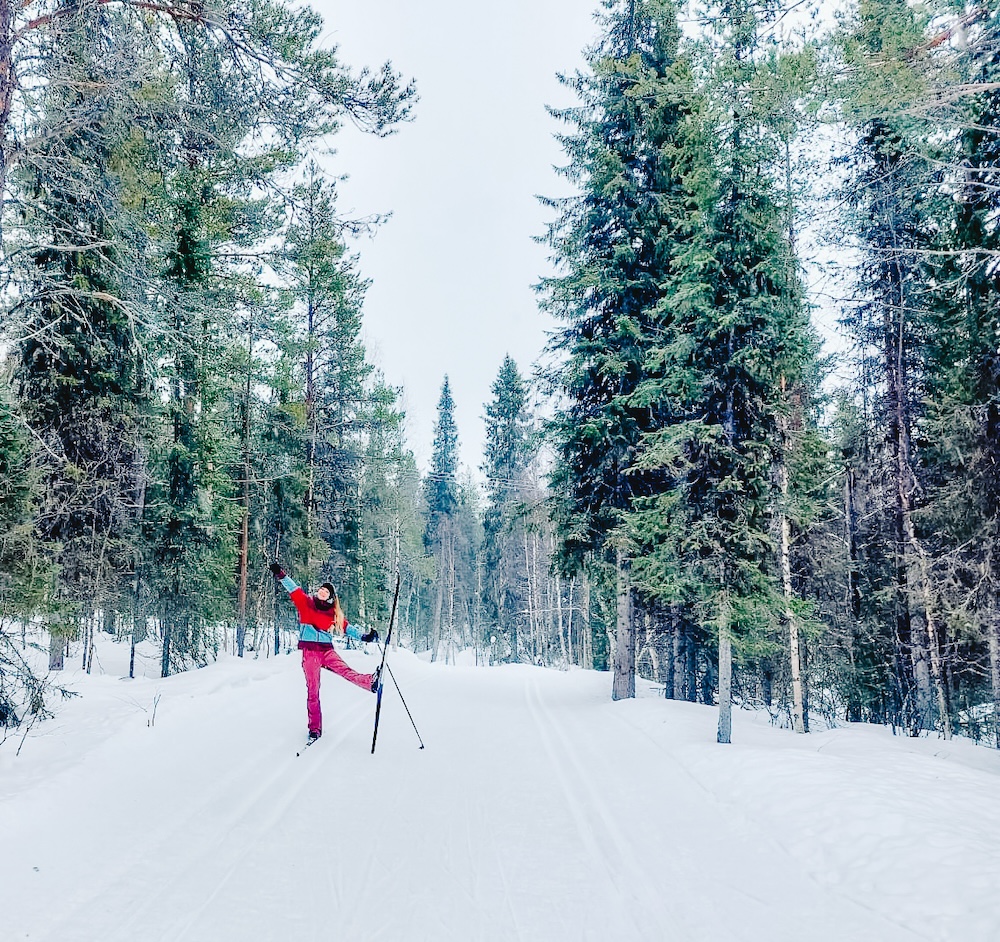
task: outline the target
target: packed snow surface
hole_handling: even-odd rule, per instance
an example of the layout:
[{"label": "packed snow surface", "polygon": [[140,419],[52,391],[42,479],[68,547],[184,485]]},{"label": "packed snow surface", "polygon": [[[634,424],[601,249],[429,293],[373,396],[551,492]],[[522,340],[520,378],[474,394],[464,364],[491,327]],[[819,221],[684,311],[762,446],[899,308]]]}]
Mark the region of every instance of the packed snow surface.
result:
[{"label": "packed snow surface", "polygon": [[[664,700],[642,681],[637,700],[611,702],[609,674],[516,666],[484,667],[430,664],[404,651],[391,652],[388,660],[427,747],[422,750],[391,681],[387,681],[377,753],[370,754],[374,697],[327,673],[323,678],[324,737],[299,757],[305,734],[304,684],[297,653],[262,659],[229,659],[170,678],[120,679],[121,651],[106,642],[90,677],[67,669],[63,681],[82,695],[59,705],[57,715],[0,745],[0,941],[5,942],[368,942],[507,940],[626,942],[893,942],[937,940],[996,942],[1000,937],[1000,756],[969,743],[895,737],[886,729],[854,726],[798,736],[770,725],[766,714],[736,713],[732,746],[717,745],[713,708]],[[369,671],[376,661],[373,650],[343,652],[353,666]]]}]

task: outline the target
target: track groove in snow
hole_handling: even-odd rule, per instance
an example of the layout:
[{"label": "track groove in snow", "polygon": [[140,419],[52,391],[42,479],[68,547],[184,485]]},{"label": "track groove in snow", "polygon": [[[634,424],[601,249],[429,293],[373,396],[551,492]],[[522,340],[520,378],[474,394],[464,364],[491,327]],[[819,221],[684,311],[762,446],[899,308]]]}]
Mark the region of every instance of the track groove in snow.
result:
[{"label": "track groove in snow", "polygon": [[537,682],[533,680],[526,686],[527,702],[533,719],[552,762],[552,771],[559,783],[582,840],[596,866],[603,872],[603,877],[615,890],[608,902],[621,908],[623,917],[632,923],[627,938],[662,942],[666,938],[682,940],[699,938],[699,934],[671,909],[669,913],[669,936],[665,936],[661,923],[664,894],[659,893],[649,884],[647,875],[634,865],[627,839],[620,831],[614,811],[591,783],[588,771],[577,759],[576,751],[557,717],[556,711],[543,704],[539,695]]},{"label": "track groove in snow", "polygon": [[[617,717],[626,726],[668,759],[685,776],[686,780],[696,786],[711,807],[706,807],[704,818],[710,820],[723,816],[728,817],[765,846],[769,845],[775,852],[772,859],[779,860],[793,872],[799,871],[811,885],[809,892],[831,893],[841,900],[841,905],[849,911],[859,906],[885,925],[886,931],[893,933],[885,938],[916,939],[926,940],[931,938],[912,926],[907,925],[873,909],[862,900],[853,899],[841,892],[821,885],[807,868],[803,868],[793,853],[765,824],[749,815],[734,800],[721,797],[703,782],[679,760],[677,753],[667,749],[644,729],[629,720],[623,711]],[[826,938],[824,932],[831,932],[829,937],[835,942],[842,938],[842,927],[838,925],[835,929],[814,928],[815,939]],[[786,880],[788,885],[794,885],[796,878],[795,874]],[[732,889],[737,893],[746,892],[737,886]],[[895,935],[900,930],[904,935]],[[760,898],[750,896],[759,902]]]}]

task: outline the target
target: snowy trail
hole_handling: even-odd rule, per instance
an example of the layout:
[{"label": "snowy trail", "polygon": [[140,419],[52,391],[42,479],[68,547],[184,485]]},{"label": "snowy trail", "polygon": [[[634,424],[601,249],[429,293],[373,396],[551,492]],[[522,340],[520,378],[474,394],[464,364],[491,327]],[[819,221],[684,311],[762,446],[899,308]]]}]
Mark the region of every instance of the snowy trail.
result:
[{"label": "snowy trail", "polygon": [[[391,661],[428,748],[421,752],[402,707],[387,687],[377,755],[370,754],[373,699],[335,677],[323,677],[324,739],[298,758],[304,727],[303,683],[296,656],[241,663],[233,659],[165,681],[80,678],[85,694],[29,739],[19,759],[0,749],[0,942],[370,942],[563,942],[625,940],[668,942],[992,942],[999,937],[1000,811],[994,806],[1000,758],[970,745],[892,739],[879,730],[853,729],[796,737],[740,713],[733,747],[714,744],[714,710],[642,696],[637,701],[610,703],[608,675],[517,667],[486,669],[429,665],[401,651]],[[140,705],[163,694],[154,727]],[[367,670],[375,658],[352,650],[350,662]],[[922,892],[933,873],[936,892]]]},{"label": "snowy trail", "polygon": [[[616,733],[598,746],[587,732],[595,721],[569,699],[547,711],[558,731],[563,754],[584,784],[582,807],[598,810],[597,818],[613,840],[617,869],[629,875],[629,885],[641,887],[651,921],[674,926],[676,939],[749,940],[757,939],[796,940],[803,938],[803,926],[808,926],[807,938],[816,942],[866,938],[874,927],[884,941],[926,938],[887,919],[875,918],[862,906],[819,888],[803,871],[799,863],[762,827],[748,818],[737,804],[728,804],[682,765],[676,755],[626,719],[627,704],[615,711]],[[656,805],[656,827],[651,827],[645,808],[650,796],[648,782],[636,781],[626,757],[652,748],[669,761],[658,777],[664,796]],[[666,857],[655,885],[633,862]],[[625,832],[619,826],[629,809],[639,809]],[[610,796],[627,811],[617,811],[604,796]],[[601,771],[601,778],[586,777],[586,769]],[[680,922],[663,907],[669,902]]]}]

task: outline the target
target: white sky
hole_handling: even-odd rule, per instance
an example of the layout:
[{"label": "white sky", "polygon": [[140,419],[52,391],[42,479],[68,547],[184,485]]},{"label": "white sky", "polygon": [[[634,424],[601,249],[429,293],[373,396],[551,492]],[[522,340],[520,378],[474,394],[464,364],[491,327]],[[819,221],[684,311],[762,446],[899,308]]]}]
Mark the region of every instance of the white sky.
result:
[{"label": "white sky", "polygon": [[326,18],[328,44],[336,43],[345,63],[375,68],[389,58],[398,71],[417,80],[420,96],[414,121],[382,141],[346,128],[335,140],[337,155],[329,164],[331,171],[350,175],[341,186],[340,211],[349,215],[394,214],[373,238],[357,242],[362,275],[372,280],[365,309],[365,337],[371,356],[391,384],[405,386],[408,443],[423,468],[429,462],[436,409],[444,374],[449,375],[455,400],[462,464],[476,470],[481,460],[485,403],[504,356],[509,353],[526,376],[542,349],[552,322],[538,311],[533,285],[549,271],[547,247],[533,243],[552,216],[534,197],[566,194],[568,186],[552,170],[564,157],[553,135],[561,129],[544,106],[572,104],[573,94],[557,82],[556,72],[570,73],[582,64],[582,49],[596,37],[595,0],[513,0],[498,5],[439,0],[315,0],[310,4]]}]

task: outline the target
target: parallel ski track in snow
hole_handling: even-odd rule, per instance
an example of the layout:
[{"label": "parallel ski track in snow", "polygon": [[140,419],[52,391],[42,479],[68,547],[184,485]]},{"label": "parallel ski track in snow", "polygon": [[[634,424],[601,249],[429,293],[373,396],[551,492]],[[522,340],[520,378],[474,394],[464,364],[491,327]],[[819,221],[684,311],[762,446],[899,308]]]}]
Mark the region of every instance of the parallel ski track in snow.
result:
[{"label": "parallel ski track in snow", "polygon": [[[809,801],[791,810],[769,799],[772,771],[786,785],[812,754],[786,742],[764,754],[754,745],[720,747],[691,733],[707,718],[678,708],[668,715],[649,702],[610,703],[601,678],[521,668],[478,674],[415,665],[403,685],[435,736],[431,748],[420,752],[402,713],[394,709],[375,758],[368,755],[373,701],[338,687],[329,697],[333,717],[323,738],[299,758],[300,738],[287,732],[285,711],[299,689],[291,661],[287,670],[261,673],[265,686],[233,695],[247,680],[206,685],[208,693],[185,698],[195,679],[177,695],[162,738],[131,733],[82,755],[78,777],[46,783],[41,796],[22,795],[26,807],[42,810],[78,785],[92,818],[49,821],[36,859],[28,826],[9,819],[27,863],[12,864],[11,938],[29,942],[644,942],[958,942],[923,922],[908,927],[906,909],[879,910],[879,898],[864,897],[865,861],[854,879],[850,844],[832,862],[822,853],[805,857],[795,835],[811,826]],[[51,899],[34,886],[39,869],[52,883]],[[905,864],[902,855],[869,856],[882,866]],[[841,814],[852,824],[850,804],[833,805],[834,830]],[[804,784],[826,780],[823,769],[803,776]],[[7,938],[0,904],[0,942]]]},{"label": "parallel ski track in snow", "polygon": [[[370,722],[371,710],[359,705],[341,714],[336,736],[325,736],[303,757],[296,757],[291,743],[274,748],[266,757],[259,755],[241,764],[196,803],[191,812],[160,831],[153,843],[145,843],[140,857],[126,861],[101,878],[98,891],[76,901],[68,913],[44,936],[62,942],[132,942],[149,939],[142,921],[152,911],[161,908],[164,900],[176,900],[178,917],[171,926],[156,935],[158,942],[182,942],[239,868],[242,861],[292,807],[335,750],[361,726]],[[212,821],[197,850],[185,854],[180,872],[163,852],[177,849],[176,835],[194,832],[193,822]],[[101,911],[115,914],[112,925],[94,925],[92,915]],[[140,884],[134,879],[137,871],[145,874]],[[228,809],[220,814],[215,810],[219,805]],[[259,778],[262,769],[270,770]]]},{"label": "parallel ski track in snow", "polygon": [[[603,868],[609,883],[621,899],[632,903],[626,908],[633,921],[628,938],[680,942],[757,942],[765,925],[754,926],[753,913],[780,913],[780,899],[786,894],[814,899],[816,921],[802,937],[798,928],[767,916],[769,938],[831,940],[851,937],[852,931],[868,932],[873,918],[883,925],[883,942],[913,942],[930,937],[877,911],[834,887],[821,884],[762,823],[706,786],[670,749],[618,711],[614,715],[622,730],[617,742],[636,741],[636,749],[648,749],[651,743],[678,771],[665,785],[664,802],[675,823],[699,821],[696,831],[677,833],[661,822],[665,838],[677,838],[664,846],[655,876],[634,864],[635,859],[649,859],[649,853],[634,853],[633,840],[620,824],[623,816],[616,805],[650,793],[618,770],[611,756],[602,755],[587,733],[585,717],[546,700],[551,695],[533,680],[526,688],[526,700],[588,855]],[[692,839],[732,847],[734,858],[716,871],[695,862],[705,854],[685,845]],[[770,848],[762,857],[770,861],[767,880],[747,881],[740,863],[761,857],[758,848]],[[717,885],[719,898],[732,900],[732,905],[705,910],[703,888]],[[745,924],[732,921],[729,910],[745,912]],[[593,779],[594,769],[601,769],[601,779]],[[646,840],[649,835],[636,833],[635,840]],[[689,899],[699,908],[688,911]],[[648,814],[658,815],[654,805]]]},{"label": "parallel ski track in snow", "polygon": [[[586,765],[580,760],[578,748],[558,717],[558,711],[543,702],[537,682],[531,681],[525,690],[529,709],[552,761],[552,766],[584,844],[594,862],[600,867],[621,901],[630,901],[637,905],[637,910],[629,906],[624,909],[633,923],[628,938],[663,942],[667,939],[683,942],[706,938],[703,925],[699,930],[668,901],[669,888],[654,886],[645,872],[635,864],[629,849],[629,841],[616,821],[616,815],[601,791],[592,784]],[[723,942],[735,938],[719,926],[719,933],[711,935],[713,939]],[[668,909],[669,928],[663,924],[664,909]],[[665,864],[675,871],[677,867],[665,859]],[[615,789],[611,794],[621,796],[621,789]]]},{"label": "parallel ski track in snow", "polygon": [[[226,858],[221,863],[222,873],[211,884],[212,888],[199,905],[195,907],[174,936],[169,932],[164,935],[164,940],[170,939],[174,942],[182,942],[199,922],[201,916],[216,898],[238,869],[243,859],[282,818],[330,757],[333,750],[348,738],[369,716],[369,711],[357,706],[350,711],[348,723],[338,723],[338,734],[332,739],[324,737],[310,748],[308,756],[318,761],[300,777],[293,787],[281,791],[278,799],[271,802],[273,787],[279,780],[287,777],[288,766],[297,758],[302,758],[300,753],[272,773],[265,786],[258,790],[253,799],[231,817],[234,822],[254,817],[254,830],[244,838],[232,841],[230,829],[224,837],[225,850],[210,851],[202,857],[203,873],[221,869],[216,857],[218,853]],[[252,816],[252,811],[267,800],[267,812],[258,818]],[[315,755],[315,750],[322,750],[321,755]]]},{"label": "parallel ski track in snow", "polygon": [[928,936],[912,926],[901,923],[881,912],[833,887],[820,884],[809,870],[803,867],[792,852],[762,823],[747,815],[736,802],[728,801],[708,787],[688,768],[678,758],[675,751],[668,749],[652,735],[623,716],[618,716],[621,725],[653,747],[664,756],[704,795],[706,800],[725,813],[731,820],[736,818],[746,827],[755,832],[755,838],[762,845],[771,846],[778,856],[787,860],[793,869],[797,869],[820,894],[837,897],[846,907],[855,907],[885,923],[895,940],[899,931],[914,939],[931,940]]}]

